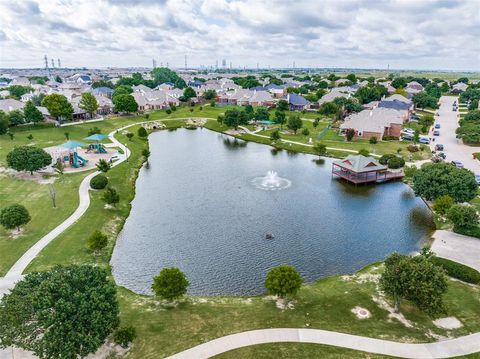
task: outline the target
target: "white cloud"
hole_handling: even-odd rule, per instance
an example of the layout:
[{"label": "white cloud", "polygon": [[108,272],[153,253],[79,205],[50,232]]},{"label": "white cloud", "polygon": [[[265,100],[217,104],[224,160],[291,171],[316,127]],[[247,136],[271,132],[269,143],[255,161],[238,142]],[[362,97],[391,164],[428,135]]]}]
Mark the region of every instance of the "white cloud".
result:
[{"label": "white cloud", "polygon": [[2,28],[0,35],[0,67],[41,67],[43,54],[53,58],[60,58],[65,66],[150,66],[152,58],[172,66],[182,66],[184,55],[188,54],[190,66],[212,65],[224,58],[235,66],[288,66],[295,61],[297,66],[329,67],[334,66],[364,67],[419,68],[480,70],[480,8],[478,0],[348,0],[299,1],[265,0],[80,0],[0,0],[0,21]]}]

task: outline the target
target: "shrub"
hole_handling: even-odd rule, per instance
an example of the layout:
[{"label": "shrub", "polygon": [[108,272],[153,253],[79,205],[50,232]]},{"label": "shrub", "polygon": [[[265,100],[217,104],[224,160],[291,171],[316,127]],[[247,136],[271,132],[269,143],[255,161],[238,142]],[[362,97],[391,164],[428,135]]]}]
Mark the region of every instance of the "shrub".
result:
[{"label": "shrub", "polygon": [[478,225],[478,217],[475,208],[468,204],[455,204],[448,210],[447,214],[447,218],[453,223],[454,227],[454,232],[462,229],[468,229]]},{"label": "shrub", "polygon": [[387,163],[388,168],[393,169],[397,169],[403,167],[405,164],[405,160],[402,158],[397,156],[393,156],[395,157],[390,158]]},{"label": "shrub", "polygon": [[449,209],[454,205],[454,200],[451,196],[447,195],[443,195],[445,196],[441,196],[434,201],[433,204],[433,210],[438,213],[442,215],[446,214]]},{"label": "shrub", "polygon": [[95,176],[90,180],[90,187],[93,189],[99,190],[103,189],[107,186],[108,182],[108,178],[104,175],[103,174],[99,174]]},{"label": "shrub", "polygon": [[134,327],[132,326],[124,326],[126,327],[121,327],[116,330],[113,337],[115,343],[120,345],[121,347],[126,348],[128,347],[129,343],[131,343],[136,337],[136,331]]},{"label": "shrub", "polygon": [[369,156],[370,154],[368,150],[366,149],[360,149],[358,152],[359,155],[365,156]]},{"label": "shrub", "polygon": [[147,131],[144,127],[140,127],[140,129],[139,127],[137,133],[139,137],[144,138],[148,136],[148,132]]},{"label": "shrub", "polygon": [[110,205],[116,206],[120,199],[119,195],[115,189],[110,187],[107,187],[107,188],[103,195],[103,200],[108,204],[112,204]]},{"label": "shrub", "polygon": [[87,241],[87,244],[88,248],[95,251],[100,250],[106,247],[108,243],[108,237],[104,234],[98,230],[95,230],[90,236]]},{"label": "shrub", "polygon": [[172,113],[171,109],[167,109],[166,112],[167,114],[171,114]]},{"label": "shrub", "polygon": [[308,127],[307,129],[306,127],[302,129],[302,135],[305,136],[309,136],[310,132],[308,129]]},{"label": "shrub", "polygon": [[395,136],[383,136],[383,140],[386,141],[395,141],[399,140],[399,137]]},{"label": "shrub", "polygon": [[172,104],[170,107],[170,108],[172,111],[176,111],[177,109],[177,107],[176,106]]},{"label": "shrub", "polygon": [[412,152],[417,152],[419,151],[419,147],[415,145],[408,145],[407,148],[408,151],[414,153]]},{"label": "shrub", "polygon": [[379,160],[379,163],[383,165],[387,165],[388,162],[391,158],[396,157],[394,154],[384,154],[386,155],[382,155]]},{"label": "shrub", "polygon": [[193,112],[195,110],[192,108],[190,108],[190,112]]},{"label": "shrub", "polygon": [[373,136],[371,138],[370,136],[369,143],[372,144],[377,144],[377,141],[378,143],[377,137]]},{"label": "shrub", "polygon": [[179,298],[186,294],[189,283],[184,273],[177,268],[171,267],[173,268],[165,268],[160,271],[159,275],[155,277],[152,286],[152,288],[155,294],[163,299],[172,300]]},{"label": "shrub", "polygon": [[346,137],[347,141],[351,142],[355,134],[355,130],[352,128],[350,128],[346,130]]},{"label": "shrub", "polygon": [[280,139],[281,138],[279,130],[278,129],[274,131],[271,134],[270,138],[272,141],[276,141]]},{"label": "shrub", "polygon": [[293,295],[297,293],[301,286],[303,282],[301,275],[292,267],[288,265],[280,265],[280,266],[273,268],[267,275],[265,282],[265,287],[270,294],[276,295],[282,299],[288,295]]},{"label": "shrub", "polygon": [[442,267],[446,271],[449,276],[460,280],[469,283],[476,284],[480,284],[480,273],[474,269],[462,264],[443,258],[436,257],[432,257],[434,264]]},{"label": "shrub", "polygon": [[406,178],[412,178],[417,170],[418,170],[416,166],[412,165],[414,166],[406,166],[404,169],[404,173]]}]

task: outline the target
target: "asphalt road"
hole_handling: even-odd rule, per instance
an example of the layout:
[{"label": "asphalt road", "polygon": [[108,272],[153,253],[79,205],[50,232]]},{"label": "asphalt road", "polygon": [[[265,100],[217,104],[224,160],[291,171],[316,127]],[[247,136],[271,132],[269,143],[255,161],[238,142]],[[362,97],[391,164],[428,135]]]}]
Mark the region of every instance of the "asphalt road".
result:
[{"label": "asphalt road", "polygon": [[438,116],[435,116],[436,122],[434,123],[440,123],[441,127],[439,136],[433,136],[433,128],[428,137],[435,138],[435,142],[431,142],[432,151],[436,144],[444,144],[444,152],[446,155],[446,161],[456,160],[461,161],[466,168],[472,171],[476,174],[480,174],[480,161],[473,159],[473,152],[480,152],[480,148],[472,147],[463,144],[462,140],[456,138],[456,134],[455,132],[458,126],[459,114],[458,110],[454,112],[452,109],[454,100],[458,102],[458,97],[448,96],[442,96],[440,99],[440,107],[438,111]]}]

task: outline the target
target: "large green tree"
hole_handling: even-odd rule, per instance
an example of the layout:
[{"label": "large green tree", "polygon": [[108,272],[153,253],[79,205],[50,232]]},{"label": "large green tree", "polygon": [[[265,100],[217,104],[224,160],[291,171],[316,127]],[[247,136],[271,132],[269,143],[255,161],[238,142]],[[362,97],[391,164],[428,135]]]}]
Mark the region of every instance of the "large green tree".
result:
[{"label": "large green tree", "polygon": [[468,122],[479,122],[480,124],[480,110],[476,109],[474,110],[472,110],[467,113],[464,118],[463,121]]},{"label": "large green tree", "polygon": [[447,218],[453,223],[454,227],[454,231],[459,232],[457,231],[467,230],[472,228],[478,225],[479,221],[478,216],[474,207],[468,204],[455,204],[448,209],[447,214]]},{"label": "large green tree", "polygon": [[0,135],[3,135],[7,133],[8,131],[9,121],[8,117],[4,111],[0,110]]},{"label": "large green tree", "polygon": [[30,215],[28,211],[23,205],[18,204],[14,204],[0,210],[0,224],[7,229],[12,229],[17,228],[19,231],[21,226],[29,222],[31,219]]},{"label": "large green tree", "polygon": [[263,107],[258,107],[255,112],[255,119],[258,121],[269,121],[270,119],[270,115],[267,108]]},{"label": "large green tree", "polygon": [[184,101],[188,101],[191,98],[196,97],[196,93],[194,89],[190,87],[186,87],[183,92],[183,96],[182,96]]},{"label": "large green tree", "polygon": [[289,295],[293,295],[297,293],[301,286],[303,282],[303,280],[299,273],[292,267],[288,265],[280,265],[280,266],[273,268],[267,275],[265,282],[265,287],[269,293],[277,296],[281,298],[284,298]]},{"label": "large green tree", "polygon": [[373,101],[377,101],[381,100],[382,97],[388,94],[387,90],[384,86],[380,85],[371,85],[360,88],[355,94],[355,97],[358,99],[361,104],[365,104]]},{"label": "large green tree", "polygon": [[129,94],[122,94],[120,95],[116,95],[113,99],[113,103],[116,111],[119,112],[124,112],[128,113],[135,112],[138,110],[138,105],[133,96]]},{"label": "large green tree", "polygon": [[443,296],[447,290],[447,282],[444,270],[440,267],[434,264],[430,257],[423,254],[412,257],[403,255],[396,253],[392,253],[385,261],[385,269],[381,276],[380,283],[381,289],[394,298],[396,312],[400,311],[400,305],[402,298],[413,302],[420,309],[431,315],[435,315],[444,310]]},{"label": "large green tree", "polygon": [[31,146],[20,146],[22,147],[17,147],[7,154],[7,162],[8,166],[18,171],[27,171],[31,173],[49,165],[52,161],[52,157],[46,152],[42,149],[37,147]]},{"label": "large green tree", "polygon": [[298,130],[302,128],[303,124],[302,120],[301,120],[300,116],[296,115],[290,115],[287,122],[287,126],[290,130],[294,131],[294,134],[296,134]]},{"label": "large green tree", "polygon": [[248,118],[246,113],[237,109],[230,109],[225,112],[223,120],[223,123],[228,126],[237,129],[239,125],[244,125],[248,124]]},{"label": "large green tree", "polygon": [[99,105],[95,96],[88,92],[84,92],[86,93],[82,93],[81,99],[79,105],[79,107],[86,111],[90,116],[90,118],[93,118],[93,114],[98,110]]},{"label": "large green tree", "polygon": [[438,107],[438,98],[428,94],[427,92],[423,91],[417,93],[413,96],[412,100],[417,108],[430,108],[437,109]]},{"label": "large green tree", "polygon": [[339,108],[334,102],[326,102],[321,105],[318,112],[323,115],[326,116],[335,115],[337,112]]},{"label": "large green tree", "polygon": [[480,123],[474,122],[470,122],[462,121],[462,122],[461,126],[457,128],[456,133],[458,138],[462,139],[465,143],[476,144],[480,143]]},{"label": "large green tree", "polygon": [[288,111],[289,107],[288,101],[281,99],[283,100],[279,100],[276,106],[277,109],[281,111]]},{"label": "large green tree", "polygon": [[152,289],[156,295],[163,299],[170,300],[174,300],[179,298],[186,294],[189,283],[184,273],[180,269],[172,267],[173,268],[165,268],[160,271],[159,275],[155,277],[152,285]]},{"label": "large green tree", "polygon": [[177,73],[167,68],[154,68],[151,72],[151,74],[154,80],[155,85],[159,85],[163,83],[170,83],[174,84],[174,86],[178,88],[182,88],[186,87],[186,84],[184,80],[177,75]]},{"label": "large green tree", "polygon": [[32,101],[28,101],[25,105],[24,109],[24,113],[25,119],[27,122],[31,122],[35,123],[40,122],[44,120],[43,115],[37,108],[33,102]]},{"label": "large green tree", "polygon": [[65,120],[71,120],[74,110],[72,106],[69,102],[65,96],[58,94],[50,94],[45,97],[42,101],[42,105],[48,109],[50,115],[58,119]]},{"label": "large green tree", "polygon": [[20,125],[24,123],[25,123],[25,118],[24,114],[22,110],[12,110],[14,111],[10,111],[8,114],[9,121],[12,126]]},{"label": "large green tree", "polygon": [[449,163],[444,163],[427,164],[423,165],[421,169],[416,171],[413,177],[413,187],[415,194],[429,200],[434,200],[441,196],[448,195],[453,198],[456,202],[466,202],[476,197],[478,186],[473,173],[466,169],[460,169]]},{"label": "large green tree", "polygon": [[49,271],[29,273],[22,281],[18,282],[12,291],[3,297],[0,307],[0,347],[14,346],[31,351],[40,358],[57,359],[72,359],[86,356],[95,352],[118,325],[119,321],[119,309],[116,297],[116,288],[112,281],[108,279],[107,271],[98,267],[90,266],[58,266]]},{"label": "large green tree", "polygon": [[20,99],[22,95],[29,93],[33,91],[33,88],[29,86],[15,85],[11,85],[13,86],[9,86],[8,89],[9,92],[12,97],[18,100]]}]

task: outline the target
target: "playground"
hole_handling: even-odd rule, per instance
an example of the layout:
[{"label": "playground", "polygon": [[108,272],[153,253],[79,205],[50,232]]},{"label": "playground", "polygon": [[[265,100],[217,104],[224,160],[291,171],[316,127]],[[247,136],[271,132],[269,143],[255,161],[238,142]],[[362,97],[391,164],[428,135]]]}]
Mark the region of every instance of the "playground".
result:
[{"label": "playground", "polygon": [[[45,150],[53,157],[53,165],[57,164],[63,164],[63,171],[67,173],[85,171],[95,168],[99,160],[103,159],[108,162],[112,162],[112,158],[118,158],[118,150],[108,145],[105,145],[100,142],[108,138],[107,136],[99,134],[95,134],[83,139],[87,141],[93,141],[93,143],[88,143],[70,140],[62,144],[56,146],[45,148]],[[53,166],[50,170],[54,170]]]}]

